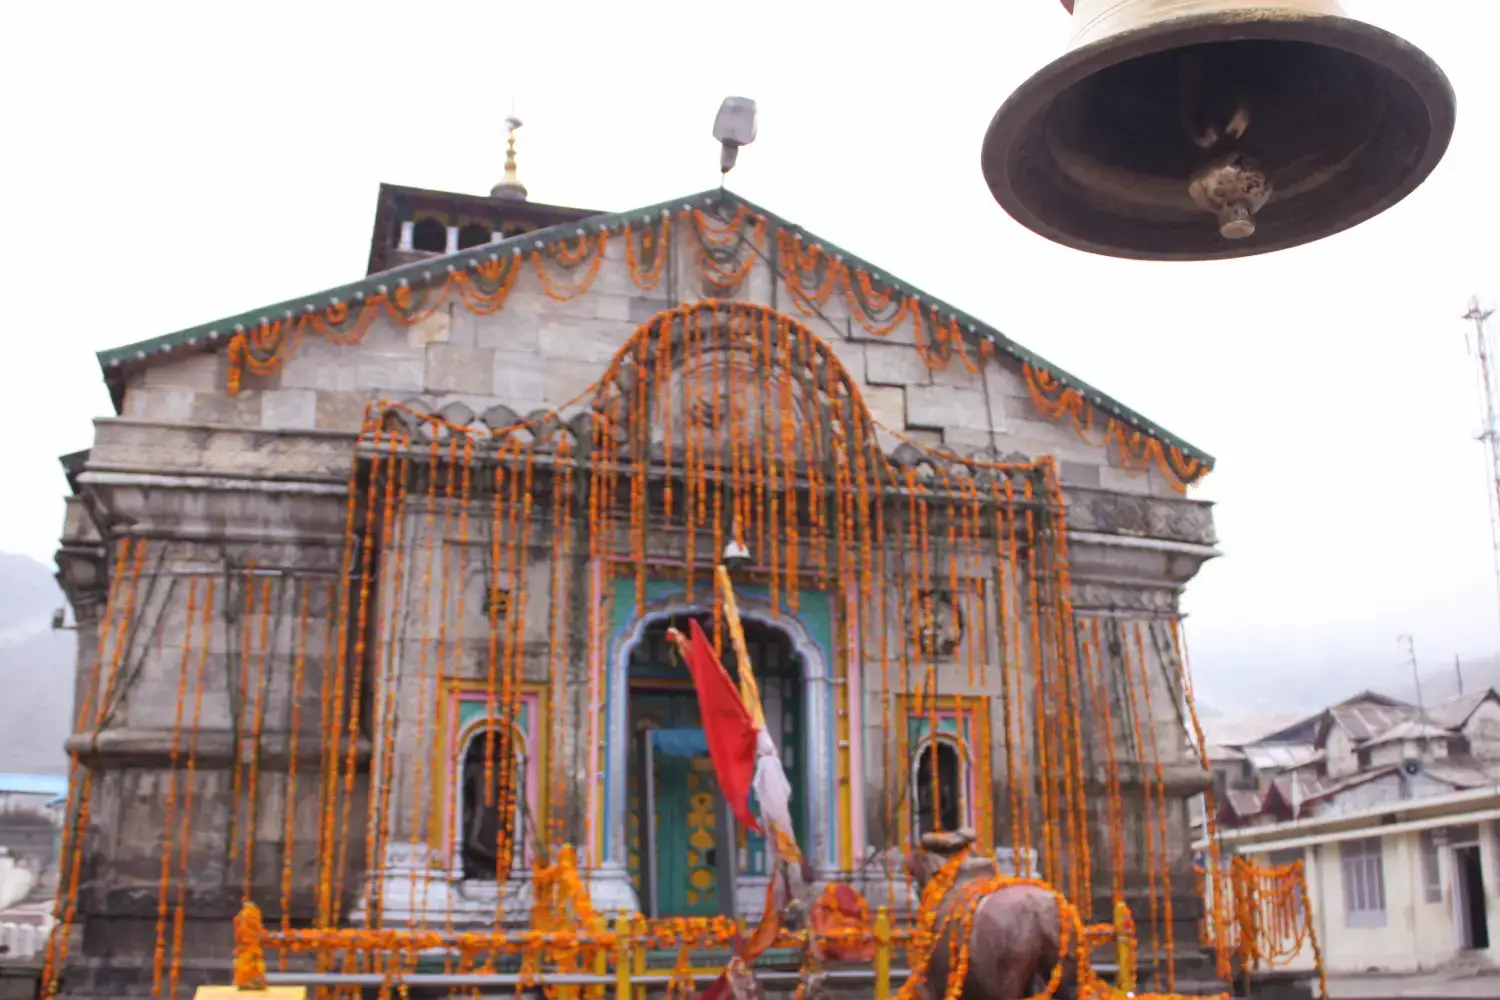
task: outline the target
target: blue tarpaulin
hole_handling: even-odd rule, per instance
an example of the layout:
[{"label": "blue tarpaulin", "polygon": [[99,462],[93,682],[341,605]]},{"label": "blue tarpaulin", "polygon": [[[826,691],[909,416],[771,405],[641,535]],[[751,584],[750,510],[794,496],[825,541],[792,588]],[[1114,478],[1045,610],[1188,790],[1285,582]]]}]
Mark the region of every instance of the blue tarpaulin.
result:
[{"label": "blue tarpaulin", "polygon": [[653,751],[658,754],[675,757],[700,757],[708,754],[708,749],[705,732],[700,728],[652,729],[651,736]]}]

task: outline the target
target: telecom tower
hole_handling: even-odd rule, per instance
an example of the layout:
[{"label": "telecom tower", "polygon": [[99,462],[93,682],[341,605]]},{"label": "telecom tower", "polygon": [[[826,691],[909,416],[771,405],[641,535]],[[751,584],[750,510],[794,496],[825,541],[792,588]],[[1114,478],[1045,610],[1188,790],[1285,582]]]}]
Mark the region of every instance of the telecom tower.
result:
[{"label": "telecom tower", "polygon": [[1497,585],[1497,602],[1500,602],[1500,408],[1497,404],[1496,363],[1496,347],[1485,325],[1494,311],[1481,309],[1478,298],[1470,299],[1469,309],[1464,318],[1474,323],[1474,334],[1468,345],[1475,358],[1480,387],[1482,414],[1482,430],[1478,438],[1486,447],[1489,464],[1488,488],[1489,494],[1489,508]]}]

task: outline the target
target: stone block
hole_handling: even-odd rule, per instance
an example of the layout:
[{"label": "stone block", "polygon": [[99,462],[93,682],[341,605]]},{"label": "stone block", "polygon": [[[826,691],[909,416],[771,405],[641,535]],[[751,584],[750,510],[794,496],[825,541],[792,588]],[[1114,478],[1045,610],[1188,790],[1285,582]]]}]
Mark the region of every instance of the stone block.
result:
[{"label": "stone block", "polygon": [[363,425],[367,401],[365,394],[354,392],[317,391],[315,426],[320,429],[359,431]]},{"label": "stone block", "polygon": [[357,369],[356,358],[362,358],[367,348],[363,345],[341,345],[324,342],[305,341],[303,348],[287,360],[280,373],[280,387],[335,391],[354,391],[357,386]]},{"label": "stone block", "polygon": [[872,385],[925,385],[931,383],[931,373],[921,356],[914,347],[868,341],[865,345],[866,366],[864,379]]},{"label": "stone block", "polygon": [[992,434],[987,428],[961,427],[946,427],[942,433],[943,443],[949,449],[962,456],[971,456],[976,452],[981,452],[988,458],[993,448],[1003,455],[1002,440],[998,434]]},{"label": "stone block", "polygon": [[474,317],[476,324],[473,343],[476,347],[515,352],[535,352],[539,350],[542,318],[538,314],[530,312],[513,312],[507,307],[495,313],[483,316]]},{"label": "stone block", "polygon": [[1139,470],[1127,470],[1106,465],[1099,468],[1099,484],[1101,488],[1116,492],[1137,495],[1149,495],[1152,491],[1151,479],[1160,477],[1158,473]]},{"label": "stone block", "polygon": [[632,323],[637,324],[645,323],[658,313],[669,308],[669,304],[665,299],[638,297],[632,297],[629,302],[627,319]]},{"label": "stone block", "polygon": [[866,350],[865,345],[846,339],[836,333],[824,339],[830,350],[848,372],[851,378],[857,381],[864,381],[866,370]]},{"label": "stone block", "polygon": [[138,384],[148,388],[172,388],[208,392],[222,389],[226,383],[226,358],[222,353],[211,352],[192,355],[185,355],[155,362],[141,372]]},{"label": "stone block", "polygon": [[920,446],[939,448],[943,447],[942,431],[922,429],[908,429],[894,433],[882,427],[876,427],[876,442],[884,453],[890,454],[903,444],[910,442]]},{"label": "stone block", "polygon": [[357,355],[356,370],[356,385],[359,390],[382,394],[416,393],[424,390],[425,358],[420,354],[368,353],[366,349],[361,349]]},{"label": "stone block", "polygon": [[459,346],[476,346],[477,333],[481,318],[462,304],[455,304],[450,310],[450,323],[447,342]]},{"label": "stone block", "polygon": [[537,354],[499,350],[494,352],[492,382],[492,391],[503,403],[519,413],[525,413],[532,409],[545,405],[547,398],[547,377],[550,365]]},{"label": "stone block", "polygon": [[128,390],[125,398],[124,416],[150,420],[185,421],[193,420],[193,408],[197,393],[189,389],[159,388],[142,387]]},{"label": "stone block", "polygon": [[586,320],[567,317],[543,317],[540,338],[540,350],[545,357],[571,361],[590,362],[600,365],[607,365],[627,340],[633,328],[629,324],[602,320]]},{"label": "stone block", "polygon": [[1092,487],[1098,488],[1101,484],[1101,471],[1099,465],[1069,460],[1059,460],[1059,478],[1063,486]]},{"label": "stone block", "polygon": [[939,429],[946,428],[968,428],[989,429],[988,407],[982,393],[953,387],[926,385],[911,385],[906,389],[906,410],[908,427]]},{"label": "stone block", "polygon": [[426,348],[426,362],[423,388],[432,393],[458,393],[488,395],[492,392],[492,372],[495,352],[487,348],[471,348],[442,343],[429,343]]},{"label": "stone block", "polygon": [[632,304],[633,300],[629,296],[612,294],[598,294],[594,296],[596,308],[596,315],[599,319],[612,321],[631,322]]},{"label": "stone block", "polygon": [[[933,384],[975,390],[981,390],[983,386],[983,373],[971,371],[962,358],[954,354],[945,367],[937,367],[930,369],[930,376]],[[968,350],[969,363],[977,364],[977,352],[970,346]]]},{"label": "stone block", "polygon": [[199,393],[195,395],[191,417],[193,422],[198,423],[245,427],[259,426],[261,422],[262,392],[242,392],[236,396],[229,396],[225,391]]},{"label": "stone block", "polygon": [[872,418],[878,423],[892,429],[903,430],[906,426],[906,410],[905,391],[902,387],[888,386],[867,386],[862,389],[862,398]]},{"label": "stone block", "polygon": [[597,382],[604,373],[606,366],[592,363],[564,361],[551,361],[546,364],[544,381],[545,405],[551,407],[561,407]]},{"label": "stone block", "polygon": [[310,429],[316,425],[317,393],[310,389],[279,389],[261,393],[261,426],[271,429]]},{"label": "stone block", "polygon": [[445,307],[440,307],[407,328],[407,341],[411,347],[420,348],[430,344],[447,342],[451,323],[450,310],[454,307],[450,304]]}]

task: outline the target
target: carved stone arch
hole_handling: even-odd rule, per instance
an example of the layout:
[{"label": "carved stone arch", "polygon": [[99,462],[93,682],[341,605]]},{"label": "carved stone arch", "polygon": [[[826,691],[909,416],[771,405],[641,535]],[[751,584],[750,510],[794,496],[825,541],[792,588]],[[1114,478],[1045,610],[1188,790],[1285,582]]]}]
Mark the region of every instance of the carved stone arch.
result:
[{"label": "carved stone arch", "polygon": [[614,430],[613,447],[628,455],[643,447],[653,459],[682,456],[690,438],[705,461],[727,461],[731,449],[767,445],[767,437],[786,437],[799,465],[831,463],[840,450],[851,463],[863,448],[865,465],[874,473],[886,471],[876,441],[874,424],[857,384],[828,344],[795,318],[758,304],[710,300],[663,311],[641,325],[616,355],[595,393],[592,407],[598,419]]}]

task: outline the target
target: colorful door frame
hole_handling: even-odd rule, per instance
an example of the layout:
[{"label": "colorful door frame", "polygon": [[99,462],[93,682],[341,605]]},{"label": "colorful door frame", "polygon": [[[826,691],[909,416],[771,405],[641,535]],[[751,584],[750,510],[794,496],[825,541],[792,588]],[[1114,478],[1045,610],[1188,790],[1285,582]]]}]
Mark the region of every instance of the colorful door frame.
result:
[{"label": "colorful door frame", "polygon": [[[596,644],[595,676],[604,680],[595,688],[603,692],[591,708],[604,716],[604,738],[598,755],[590,755],[587,783],[590,796],[591,840],[598,880],[627,883],[626,801],[628,664],[630,652],[651,623],[668,617],[709,612],[712,606],[701,597],[689,602],[682,579],[648,579],[644,614],[638,615],[635,594],[636,566],[621,564],[618,572],[607,575],[598,563],[590,581],[596,607],[613,606],[606,641]],[[839,831],[848,827],[850,817],[838,815],[846,798],[839,795],[840,778],[847,782],[847,743],[835,749],[836,705],[829,689],[835,685],[832,668],[839,628],[837,603],[827,591],[803,590],[796,614],[784,602],[778,614],[773,614],[766,587],[746,585],[736,587],[742,617],[785,633],[802,662],[803,710],[807,725],[799,751],[807,765],[804,786],[794,791],[806,796],[810,842],[802,847],[817,877],[824,878],[838,872]],[[701,589],[707,585],[708,573],[705,567]]]},{"label": "colorful door frame", "polygon": [[[447,677],[440,681],[440,701],[436,723],[435,743],[444,750],[445,780],[431,782],[432,794],[442,800],[432,803],[430,815],[442,816],[440,844],[430,845],[440,852],[445,867],[457,877],[462,875],[461,834],[461,787],[463,759],[470,740],[491,724],[507,721],[489,712],[490,697],[487,684],[481,680]],[[548,689],[545,684],[524,683],[518,696],[519,714],[514,723],[523,741],[517,751],[524,754],[526,770],[524,800],[538,831],[546,829],[547,790],[543,776],[548,774],[549,741],[545,737],[548,715]],[[533,846],[525,838],[524,829],[515,831],[519,837],[511,871],[527,870],[534,859]]]},{"label": "colorful door frame", "polygon": [[[965,774],[960,775],[978,839],[977,847],[986,854],[994,850],[994,816],[992,803],[990,697],[983,695],[938,695],[934,706],[909,694],[897,694],[898,716],[906,720],[906,730],[902,744],[907,753],[900,772],[909,789],[917,760],[916,753],[930,745],[933,713],[937,722],[937,738],[956,746]],[[899,820],[903,837],[912,839],[916,819],[911,793],[902,797]]]}]

